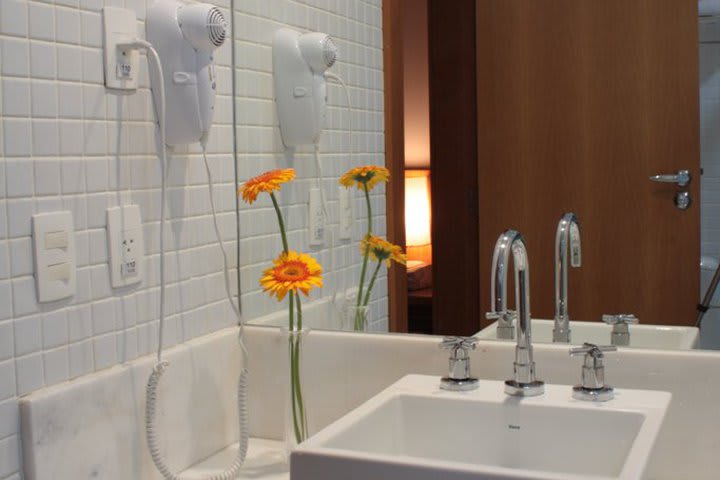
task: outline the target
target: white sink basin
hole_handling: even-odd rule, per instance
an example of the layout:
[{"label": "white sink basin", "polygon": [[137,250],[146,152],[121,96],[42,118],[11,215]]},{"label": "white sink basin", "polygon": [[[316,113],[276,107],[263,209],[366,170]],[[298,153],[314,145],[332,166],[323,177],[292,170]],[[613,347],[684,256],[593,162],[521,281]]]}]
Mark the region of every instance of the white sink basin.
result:
[{"label": "white sink basin", "polygon": [[[666,326],[643,324],[629,325],[630,335],[630,347],[688,350],[696,348],[699,336],[699,329],[695,327]],[[585,342],[601,345],[611,345],[611,326],[601,322],[570,321],[572,344],[580,345]],[[534,343],[552,343],[554,323],[552,320],[532,319],[532,339]],[[478,338],[486,340],[497,340],[496,327],[496,321],[476,334]]]},{"label": "white sink basin", "polygon": [[471,392],[450,392],[439,389],[439,377],[410,374],[303,443],[292,452],[290,466],[292,480],[332,480],[391,479],[395,480],[544,479],[636,479],[641,477],[671,397],[667,392],[618,389],[614,400],[602,403],[573,400],[570,386],[546,385],[545,395],[522,399],[505,395],[502,381],[481,381],[479,389]]}]

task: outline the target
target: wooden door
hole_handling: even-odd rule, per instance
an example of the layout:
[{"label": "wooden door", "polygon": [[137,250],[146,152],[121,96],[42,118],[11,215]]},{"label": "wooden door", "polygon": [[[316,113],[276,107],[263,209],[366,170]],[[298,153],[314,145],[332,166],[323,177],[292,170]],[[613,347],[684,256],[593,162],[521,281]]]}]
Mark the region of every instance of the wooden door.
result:
[{"label": "wooden door", "polygon": [[[533,318],[554,318],[554,241],[556,225],[563,212],[574,211],[582,224],[583,267],[569,271],[569,313],[572,319],[599,320],[603,313],[635,313],[642,323],[692,325],[699,293],[699,193],[698,24],[696,0],[476,0],[477,99],[480,235],[481,310],[488,311],[490,266],[495,239],[505,228],[516,228],[526,237],[531,267],[531,303]],[[690,169],[693,179],[689,188],[694,202],[685,212],[673,206],[677,186],[649,182],[650,175],[675,172]]]}]

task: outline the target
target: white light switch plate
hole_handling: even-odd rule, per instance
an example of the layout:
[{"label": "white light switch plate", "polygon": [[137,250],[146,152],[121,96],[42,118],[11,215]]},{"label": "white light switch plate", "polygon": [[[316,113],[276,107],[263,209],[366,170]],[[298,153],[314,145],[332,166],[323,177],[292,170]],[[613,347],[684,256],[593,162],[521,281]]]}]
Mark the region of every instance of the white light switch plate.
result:
[{"label": "white light switch plate", "polygon": [[107,88],[126,90],[137,90],[139,59],[139,54],[136,49],[123,52],[117,48],[117,44],[129,42],[138,37],[136,16],[132,10],[114,7],[104,7],[103,11],[105,84]]},{"label": "white light switch plate", "polygon": [[65,211],[32,215],[33,232],[33,244],[35,267],[35,277],[37,293],[37,300],[42,303],[60,300],[74,295],[76,288],[76,267],[73,217],[71,212]]},{"label": "white light switch plate", "polygon": [[121,206],[107,209],[107,230],[110,262],[111,284],[114,289],[139,283],[143,280],[144,270],[144,245],[142,225],[139,206],[135,205]]}]

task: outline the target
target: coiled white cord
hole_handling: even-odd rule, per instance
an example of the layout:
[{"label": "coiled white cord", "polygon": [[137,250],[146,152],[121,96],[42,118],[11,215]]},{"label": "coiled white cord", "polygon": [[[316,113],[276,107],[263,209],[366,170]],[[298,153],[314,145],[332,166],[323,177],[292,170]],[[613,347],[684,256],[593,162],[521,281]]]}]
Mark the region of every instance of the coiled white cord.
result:
[{"label": "coiled white cord", "polygon": [[[162,66],[157,52],[149,42],[138,39],[120,47],[134,49],[143,48],[149,53],[156,65],[158,71],[160,100],[159,117],[158,121],[161,140],[161,211],[160,226],[160,315],[157,360],[146,386],[146,410],[145,415],[146,439],[151,457],[156,467],[166,480],[179,480],[179,475],[171,471],[162,454],[157,432],[157,405],[159,381],[170,364],[162,359],[164,334],[165,312],[165,241],[164,237],[167,157],[165,120],[166,104]],[[239,309],[234,302],[230,291],[229,272],[227,256],[217,222],[212,179],[206,152],[206,142],[202,141],[202,146],[209,188],[211,208],[216,235],[223,255],[225,288],[228,300],[237,317],[240,330],[239,335],[239,342],[242,352],[243,368],[239,376],[237,395],[240,437],[238,454],[230,467],[222,473],[210,476],[205,480],[231,480],[237,477],[246,457],[249,440],[249,416],[247,404],[247,390],[248,376],[247,363],[248,355],[243,340],[243,324]]]},{"label": "coiled white cord", "polygon": [[[348,159],[351,166],[353,165],[352,160],[353,153],[352,142],[352,119],[353,111],[349,93],[347,86],[340,76],[330,72],[325,72],[325,77],[339,83],[343,89],[345,96],[346,106],[348,113]],[[323,175],[321,163],[319,157],[319,144],[317,141],[314,146],[314,156],[318,177],[318,184]],[[334,236],[332,231],[330,231],[330,246],[331,268],[335,272],[334,243]],[[329,218],[326,199],[324,191],[320,185],[321,198],[323,206],[323,211],[327,222],[329,222]],[[340,279],[344,279],[344,275],[340,275],[338,280],[335,285],[332,295],[332,305],[335,307],[338,287],[341,284]],[[344,291],[344,281],[342,286]],[[342,315],[343,311],[338,313]]]}]

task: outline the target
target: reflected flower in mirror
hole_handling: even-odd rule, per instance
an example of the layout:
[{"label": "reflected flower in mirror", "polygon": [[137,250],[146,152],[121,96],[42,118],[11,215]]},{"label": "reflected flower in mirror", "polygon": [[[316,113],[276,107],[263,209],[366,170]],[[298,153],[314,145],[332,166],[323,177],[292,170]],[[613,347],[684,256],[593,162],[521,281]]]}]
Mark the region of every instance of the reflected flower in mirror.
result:
[{"label": "reflected flower in mirror", "polygon": [[[355,331],[364,331],[367,326],[367,313],[371,292],[378,274],[382,261],[388,262],[388,267],[392,260],[405,264],[405,258],[401,247],[393,245],[377,236],[372,236],[372,207],[370,199],[370,191],[378,184],[382,182],[387,183],[390,177],[390,171],[383,167],[370,165],[353,168],[340,177],[340,184],[347,188],[355,187],[364,192],[367,211],[367,232],[360,245],[363,256],[363,260],[358,289],[357,299],[354,311],[350,316],[354,318],[353,323]],[[365,292],[365,284],[368,260],[371,255],[378,263]]]}]

